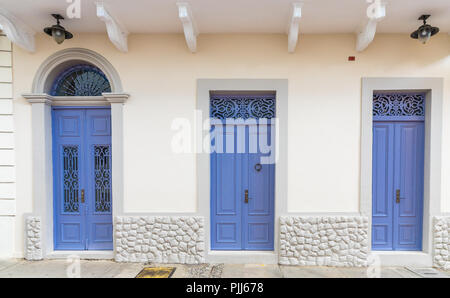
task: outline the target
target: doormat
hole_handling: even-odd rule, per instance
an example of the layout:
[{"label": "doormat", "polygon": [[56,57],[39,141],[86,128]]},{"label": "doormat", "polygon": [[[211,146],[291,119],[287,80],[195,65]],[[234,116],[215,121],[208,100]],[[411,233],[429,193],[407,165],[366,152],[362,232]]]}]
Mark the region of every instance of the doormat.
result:
[{"label": "doormat", "polygon": [[145,267],[137,274],[136,278],[170,278],[175,271],[177,269],[174,267]]},{"label": "doormat", "polygon": [[440,271],[433,268],[418,268],[406,267],[406,269],[424,278],[450,278],[450,275],[445,274],[445,273]]}]

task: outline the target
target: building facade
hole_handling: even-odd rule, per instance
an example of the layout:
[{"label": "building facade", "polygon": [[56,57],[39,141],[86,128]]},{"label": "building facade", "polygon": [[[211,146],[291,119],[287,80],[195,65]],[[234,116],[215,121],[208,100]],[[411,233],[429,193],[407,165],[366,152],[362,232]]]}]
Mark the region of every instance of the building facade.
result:
[{"label": "building facade", "polygon": [[35,34],[35,51],[31,52],[11,42],[6,34],[0,37],[0,94],[0,214],[1,256],[35,260],[66,257],[73,254],[88,258],[112,258],[119,262],[196,263],[210,262],[271,263],[294,265],[366,266],[376,262],[394,265],[410,264],[448,268],[450,264],[450,187],[450,159],[446,153],[450,150],[450,35],[441,32],[424,45],[402,33],[377,33],[372,43],[362,52],[356,51],[354,33],[324,34],[301,34],[295,52],[287,52],[287,34],[199,34],[196,39],[196,54],[189,51],[184,33],[137,33],[128,35],[127,52],[119,51],[107,33],[74,32],[74,37],[59,45],[43,33]]}]

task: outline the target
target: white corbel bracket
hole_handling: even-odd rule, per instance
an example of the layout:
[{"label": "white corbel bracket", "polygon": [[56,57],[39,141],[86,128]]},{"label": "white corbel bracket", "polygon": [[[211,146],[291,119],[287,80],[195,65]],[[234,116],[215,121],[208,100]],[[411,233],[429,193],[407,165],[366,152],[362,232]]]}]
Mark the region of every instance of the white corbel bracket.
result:
[{"label": "white corbel bracket", "polygon": [[295,50],[298,41],[299,29],[299,24],[302,14],[302,7],[303,3],[299,2],[295,3],[292,3],[291,16],[289,24],[288,33],[288,52],[292,54]]},{"label": "white corbel bracket", "polygon": [[189,49],[192,53],[195,53],[197,49],[197,38],[198,32],[189,4],[185,2],[177,2],[178,10],[178,15],[182,23],[185,37],[187,45]]},{"label": "white corbel bracket", "polygon": [[110,40],[115,46],[119,50],[123,52],[128,52],[127,37],[129,33],[123,25],[118,22],[117,18],[114,18],[107,10],[102,2],[96,2],[96,9],[97,15],[106,25],[107,33]]},{"label": "white corbel bracket", "polygon": [[365,26],[360,30],[357,33],[356,51],[360,52],[367,48],[368,46],[373,40],[376,32],[377,24],[379,22],[386,16],[386,5],[378,0],[373,0],[373,2],[367,9],[368,20]]},{"label": "white corbel bracket", "polygon": [[1,28],[6,35],[9,40],[14,43],[26,50],[30,52],[35,52],[35,40],[34,38],[35,32],[20,20],[8,11],[0,7],[0,24]]}]

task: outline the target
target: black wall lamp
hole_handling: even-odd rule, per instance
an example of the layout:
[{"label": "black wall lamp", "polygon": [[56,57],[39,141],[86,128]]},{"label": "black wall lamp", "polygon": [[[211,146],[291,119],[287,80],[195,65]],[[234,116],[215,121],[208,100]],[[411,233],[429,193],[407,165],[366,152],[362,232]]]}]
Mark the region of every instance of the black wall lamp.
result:
[{"label": "black wall lamp", "polygon": [[52,14],[52,16],[56,19],[57,23],[57,24],[50,27],[48,27],[44,28],[44,32],[50,36],[52,36],[55,41],[59,44],[60,44],[66,39],[70,39],[74,36],[68,31],[66,31],[64,27],[60,25],[60,20],[65,19],[59,14]]},{"label": "black wall lamp", "polygon": [[423,21],[423,25],[422,25],[415,31],[409,36],[414,39],[419,39],[424,45],[430,38],[430,37],[438,33],[440,28],[436,27],[432,27],[432,26],[427,24],[426,21],[430,16],[431,15],[421,15],[418,20],[422,20]]}]

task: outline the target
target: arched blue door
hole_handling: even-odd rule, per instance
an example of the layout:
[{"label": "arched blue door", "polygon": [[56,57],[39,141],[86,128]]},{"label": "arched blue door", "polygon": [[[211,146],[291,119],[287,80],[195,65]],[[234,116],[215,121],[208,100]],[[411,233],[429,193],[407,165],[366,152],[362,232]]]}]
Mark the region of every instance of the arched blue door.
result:
[{"label": "arched blue door", "polygon": [[373,174],[372,197],[373,201],[372,208],[372,250],[422,250],[422,232],[424,177],[424,151],[425,131],[424,127],[425,103],[425,94],[405,94],[393,93],[391,94],[378,94],[374,95],[373,124]]},{"label": "arched blue door", "polygon": [[265,145],[273,145],[273,119],[275,115],[275,95],[250,96],[222,95],[215,94],[211,98],[210,114],[213,119],[211,129],[213,151],[211,155],[211,249],[216,250],[274,250],[274,204],[275,166],[274,162],[265,162],[263,158],[274,154],[274,145],[269,153]]},{"label": "arched blue door", "polygon": [[[113,245],[111,166],[111,114],[109,108],[101,107],[53,107],[52,112],[53,173],[54,195],[54,250],[111,250]],[[96,67],[89,65],[74,65],[63,71],[56,79],[51,90],[51,95],[58,96],[99,96],[104,92],[110,92],[111,88],[105,75]]]}]

